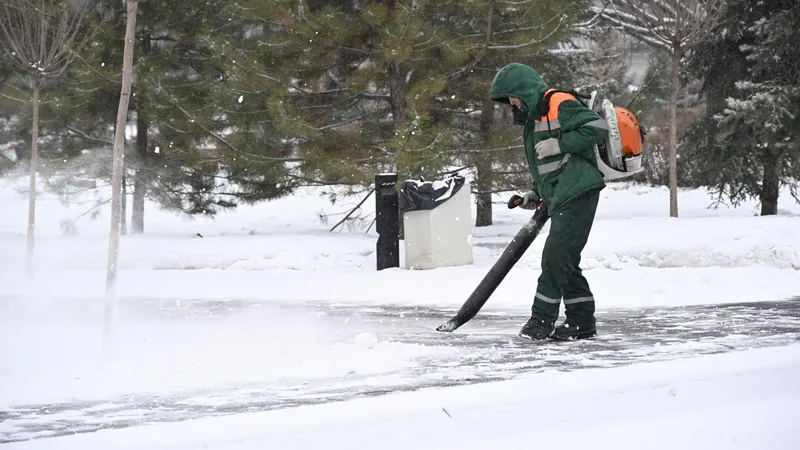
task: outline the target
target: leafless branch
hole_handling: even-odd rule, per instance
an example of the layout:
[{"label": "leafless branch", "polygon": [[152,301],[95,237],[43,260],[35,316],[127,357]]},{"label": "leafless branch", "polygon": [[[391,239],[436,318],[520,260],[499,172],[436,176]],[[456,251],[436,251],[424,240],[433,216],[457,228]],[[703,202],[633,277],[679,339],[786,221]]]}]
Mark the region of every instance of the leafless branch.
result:
[{"label": "leafless branch", "polygon": [[592,11],[599,19],[654,47],[663,49],[672,54],[675,50],[683,51],[706,39],[714,30],[715,26],[722,17],[727,0],[606,0],[603,5],[593,7]]},{"label": "leafless branch", "polygon": [[79,220],[83,217],[90,214],[98,208],[111,202],[111,198],[110,197],[102,201],[98,201],[90,208],[70,219],[62,223],[62,227],[70,228]]},{"label": "leafless branch", "polygon": [[360,97],[370,99],[377,100],[390,101],[390,97],[389,95],[379,94],[375,94],[363,92],[359,94]]},{"label": "leafless branch", "polygon": [[650,78],[637,92],[634,96],[628,103],[625,108],[628,109],[639,96],[639,95],[647,90],[654,80],[655,81],[660,73],[657,69],[654,74]]},{"label": "leafless branch", "polygon": [[0,6],[0,43],[7,49],[12,63],[18,68],[31,74],[34,78],[57,77],[64,71],[71,61],[77,57],[77,51],[85,45],[92,36],[91,32],[85,33],[82,25],[94,1],[75,2],[59,0],[4,0]]},{"label": "leafless branch", "polygon": [[369,191],[365,197],[352,209],[337,223],[329,231],[334,231],[338,227],[347,221],[351,215],[355,213],[366,201],[372,194],[375,190],[374,186]]},{"label": "leafless branch", "polygon": [[524,145],[517,145],[513,146],[509,146],[496,148],[484,149],[472,149],[458,150],[454,150],[454,152],[463,153],[480,153],[493,152],[506,151],[524,148]]},{"label": "leafless branch", "polygon": [[76,134],[88,140],[99,142],[104,144],[113,145],[113,142],[106,139],[97,138],[89,135],[82,131],[70,126],[67,126],[67,130],[72,133]]},{"label": "leafless branch", "polygon": [[186,117],[190,119],[206,133],[221,143],[230,150],[245,157],[267,162],[299,162],[304,160],[301,158],[277,158],[258,155],[242,151],[233,145],[223,137],[208,128],[199,121],[190,113],[176,102],[172,101],[173,105],[181,111]]},{"label": "leafless branch", "polygon": [[76,59],[80,60],[87,67],[94,73],[100,77],[104,80],[111,83],[116,83],[119,81],[108,77],[104,74],[100,72],[96,69],[79,54],[76,52],[74,55]]},{"label": "leafless branch", "polygon": [[485,48],[495,50],[505,50],[518,49],[526,47],[533,45],[537,45],[550,39],[555,34],[560,31],[563,22],[559,22],[558,26],[554,27],[547,35],[538,39],[535,38],[526,43],[511,45],[490,45]]},{"label": "leafless branch", "polygon": [[0,97],[1,97],[17,102],[25,104],[29,103],[27,102],[29,101],[19,99],[2,93],[0,93]]},{"label": "leafless branch", "polygon": [[367,116],[368,114],[367,112],[356,117],[332,124],[317,128],[312,127],[306,124],[303,125],[316,131],[322,131],[328,129],[337,128],[357,121]]}]

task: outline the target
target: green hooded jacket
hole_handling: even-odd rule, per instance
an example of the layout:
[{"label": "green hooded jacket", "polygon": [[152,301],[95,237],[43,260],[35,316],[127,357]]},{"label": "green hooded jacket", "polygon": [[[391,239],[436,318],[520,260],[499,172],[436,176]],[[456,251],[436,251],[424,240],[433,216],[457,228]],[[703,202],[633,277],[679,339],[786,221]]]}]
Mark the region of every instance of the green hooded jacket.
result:
[{"label": "green hooded jacket", "polygon": [[[594,145],[606,139],[608,132],[607,123],[601,116],[576,100],[565,100],[558,106],[558,120],[543,121],[539,109],[540,100],[549,88],[535,70],[527,65],[513,63],[505,66],[496,75],[491,86],[490,97],[495,101],[509,104],[509,97],[519,98],[523,102],[522,109],[527,115],[523,133],[526,156],[534,182],[533,187],[546,206],[551,216],[568,202],[589,191],[605,187],[603,176],[597,167]],[[559,139],[560,154],[538,158],[535,146],[540,141],[551,137]]]}]

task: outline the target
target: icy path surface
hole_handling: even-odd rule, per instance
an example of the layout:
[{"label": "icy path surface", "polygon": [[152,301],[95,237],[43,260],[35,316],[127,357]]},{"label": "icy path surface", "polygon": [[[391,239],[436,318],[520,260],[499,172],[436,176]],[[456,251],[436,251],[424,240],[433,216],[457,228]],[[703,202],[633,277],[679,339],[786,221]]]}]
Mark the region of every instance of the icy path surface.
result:
[{"label": "icy path surface", "polygon": [[158,320],[166,315],[176,323],[198,317],[215,317],[224,322],[227,314],[246,313],[264,319],[264,326],[270,326],[270,315],[310,316],[327,323],[347,324],[346,328],[331,327],[330,341],[352,341],[354,332],[373,332],[380,341],[420,346],[432,349],[413,358],[413,364],[401,365],[394,370],[329,376],[296,376],[260,383],[227,384],[167,392],[138,393],[96,400],[70,401],[47,404],[18,404],[0,409],[0,443],[143,425],[331,402],[396,392],[509,379],[522,375],[555,370],[574,371],[585,368],[609,368],[644,362],[662,361],[748,349],[789,345],[800,341],[800,299],[783,301],[673,308],[623,309],[598,312],[599,338],[587,341],[527,343],[516,338],[516,333],[527,318],[516,313],[484,312],[456,332],[448,334],[437,333],[434,328],[451,316],[452,310],[406,307],[369,307],[326,303],[282,305],[232,301],[168,301],[125,302],[121,306],[121,316],[135,315],[140,319]]}]

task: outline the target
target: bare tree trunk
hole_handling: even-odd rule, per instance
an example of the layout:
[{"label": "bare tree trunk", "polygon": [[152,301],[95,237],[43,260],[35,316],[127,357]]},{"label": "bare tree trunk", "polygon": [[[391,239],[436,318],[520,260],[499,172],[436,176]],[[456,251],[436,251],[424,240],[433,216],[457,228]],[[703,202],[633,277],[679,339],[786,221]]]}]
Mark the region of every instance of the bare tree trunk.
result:
[{"label": "bare tree trunk", "polygon": [[679,76],[681,53],[680,47],[676,46],[673,51],[672,58],[672,69],[670,90],[669,111],[669,125],[670,129],[669,142],[669,180],[670,202],[670,217],[678,217],[677,184],[677,100],[679,88]]},{"label": "bare tree trunk", "polygon": [[[406,118],[405,79],[400,67],[396,64],[392,63],[389,69],[389,74],[390,102],[393,120],[395,126],[395,130],[402,125]],[[399,239],[404,239],[404,219],[402,211],[398,212],[398,231]]]},{"label": "bare tree trunk", "polygon": [[475,227],[491,226],[493,222],[492,205],[492,195],[489,188],[490,184],[486,181],[489,177],[490,170],[482,161],[476,166],[477,178],[476,188],[479,192],[476,196],[476,216]]},{"label": "bare tree trunk", "polygon": [[140,234],[144,232],[144,210],[145,198],[148,184],[147,171],[148,123],[141,113],[141,103],[137,112],[137,129],[136,146],[139,159],[139,165],[135,172],[133,202],[132,211],[132,232],[135,234]]},{"label": "bare tree trunk", "polygon": [[[400,67],[397,63],[393,62],[389,64],[388,75],[390,102],[394,125],[396,126],[403,123],[406,119],[406,102],[405,75]],[[394,16],[396,7],[396,0],[387,0],[386,4],[388,8],[390,17]]]},{"label": "bare tree trunk", "polygon": [[[476,187],[479,192],[476,197],[476,227],[489,226],[493,224],[492,210],[491,177],[492,167],[491,160],[492,156],[488,154],[484,155],[480,154],[476,154]],[[480,127],[483,143],[488,146],[490,139],[491,126],[494,119],[494,102],[489,99],[483,101],[480,123]],[[487,48],[491,41],[493,33],[493,10],[494,4],[490,1],[487,19],[487,27],[485,44]]]},{"label": "bare tree trunk", "polygon": [[[392,63],[389,68],[389,74],[390,102],[393,119],[396,129],[404,123],[406,119],[406,100],[405,77],[400,67],[396,63]],[[404,221],[402,212],[399,212],[398,222],[399,238],[404,240]]]},{"label": "bare tree trunk", "polygon": [[[478,193],[476,197],[476,227],[489,226],[493,224],[492,211],[492,162],[491,164],[492,155],[477,153],[475,156],[476,178],[476,186]],[[490,100],[483,102],[483,105],[480,122],[480,127],[483,143],[488,146],[490,139],[491,126],[494,116],[494,102]]]},{"label": "bare tree trunk", "polygon": [[116,123],[114,145],[112,184],[112,212],[111,217],[106,285],[106,325],[109,325],[113,304],[119,249],[119,235],[121,220],[121,189],[124,161],[124,141],[131,87],[132,64],[135,34],[136,16],[139,0],[127,0],[127,13],[122,72],[122,85]]},{"label": "bare tree trunk", "polygon": [[123,176],[122,180],[121,193],[121,217],[120,234],[123,235],[127,234],[127,222],[126,218],[127,214],[127,177]]},{"label": "bare tree trunk", "polygon": [[405,77],[404,73],[398,65],[392,62],[389,69],[390,101],[393,118],[393,122],[397,125],[402,124],[406,119],[406,100]]},{"label": "bare tree trunk", "polygon": [[144,208],[147,185],[145,178],[147,170],[140,168],[135,171],[134,188],[132,204],[131,222],[132,224],[132,233],[136,234],[140,234],[144,233]]},{"label": "bare tree trunk", "polygon": [[27,274],[30,279],[34,274],[35,230],[36,208],[36,179],[38,164],[38,137],[39,115],[39,96],[40,80],[34,76],[33,87],[33,103],[31,141],[31,149],[29,175],[29,206],[27,236]]},{"label": "bare tree trunk", "polygon": [[762,188],[760,195],[761,207],[761,216],[777,214],[780,183],[780,172],[779,168],[780,158],[780,154],[767,149],[764,156],[764,166]]},{"label": "bare tree trunk", "polygon": [[[145,199],[149,185],[148,166],[149,122],[145,111],[147,107],[144,100],[147,96],[141,95],[136,100],[135,106],[136,110],[137,126],[136,148],[139,162],[135,172],[133,202],[131,222],[132,220],[132,231],[135,235],[144,233],[144,215]],[[151,35],[143,34],[140,40],[140,51],[143,56],[150,55],[152,48]],[[141,85],[139,89],[145,89]]]}]

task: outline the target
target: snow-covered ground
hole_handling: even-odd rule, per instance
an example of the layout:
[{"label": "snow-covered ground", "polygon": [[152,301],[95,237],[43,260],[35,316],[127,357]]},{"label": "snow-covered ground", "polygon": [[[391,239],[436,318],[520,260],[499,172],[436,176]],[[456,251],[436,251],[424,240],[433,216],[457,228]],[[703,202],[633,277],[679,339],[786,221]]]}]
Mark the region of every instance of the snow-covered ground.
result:
[{"label": "snow-covered ground", "polygon": [[692,449],[748,450],[758,448],[789,450],[797,448],[797,419],[800,415],[800,344],[791,346],[608,369],[588,369],[570,373],[548,372],[495,383],[391,394],[385,396],[286,409],[90,433],[9,444],[8,449],[149,449],[207,449],[211,450],[280,449],[435,449],[484,450],[488,448],[544,448],[588,446],[596,450],[649,449],[657,450]]},{"label": "snow-covered ground", "polygon": [[[97,217],[83,216],[66,235],[60,224],[85,212],[108,191],[82,193],[64,205],[52,194],[43,193],[37,205],[36,278],[32,283],[25,278],[26,179],[0,180],[0,382],[0,412],[19,405],[108,400],[128,395],[235,388],[243,383],[297,381],[323,389],[329,380],[387,376],[437,358],[453,357],[459,350],[447,344],[378,338],[376,346],[355,317],[319,320],[327,312],[308,307],[301,312],[281,311],[282,305],[356,305],[363,310],[390,306],[457,309],[531,213],[505,209],[505,197],[495,198],[495,225],[473,230],[474,265],[425,271],[375,270],[375,230],[357,228],[330,233],[318,213],[346,213],[359,197],[332,204],[318,190],[304,190],[294,196],[221,214],[214,219],[188,219],[147,204],[144,235],[123,236],[117,292],[121,304],[112,356],[102,356],[102,312],[109,220],[107,204],[99,208]],[[579,441],[608,449],[616,432],[628,438],[614,448],[660,448],[752,448],[771,431],[770,448],[788,448],[788,417],[797,415],[800,348],[787,346],[635,367],[534,375],[524,380],[405,394],[236,417],[30,442],[55,448],[192,448],[198,443],[213,448],[308,448],[333,440],[367,448],[483,448],[492,444],[541,445],[570,442],[572,422],[584,433]],[[800,208],[786,191],[781,194],[779,216],[758,218],[755,201],[736,208],[708,209],[713,200],[701,190],[680,191],[680,218],[668,218],[668,190],[629,184],[613,184],[603,191],[598,216],[581,264],[598,300],[599,315],[615,310],[783,300],[800,294]],[[524,318],[533,298],[547,227],[482,310],[482,315],[509,314]],[[521,324],[513,321],[502,328],[511,338]],[[372,220],[373,197],[364,204],[363,215]],[[721,432],[727,427],[736,432],[726,441]],[[9,430],[0,422],[0,443]],[[402,325],[403,314],[390,319]]]},{"label": "snow-covered ground", "polygon": [[[375,272],[375,229],[329,232],[330,225],[319,222],[318,213],[345,213],[359,198],[331,205],[321,193],[309,189],[291,197],[222,213],[214,219],[188,218],[147,205],[146,234],[124,236],[120,256],[120,296],[142,298],[255,298],[262,300],[325,300],[458,306],[530,215],[527,211],[505,209],[504,198],[497,198],[494,226],[473,230],[475,265],[426,271],[391,270]],[[708,209],[713,199],[700,190],[682,191],[679,197],[680,218],[668,218],[668,190],[616,183],[603,192],[597,219],[581,263],[602,307],[672,305],[784,298],[800,292],[800,206],[784,191],[780,199],[781,215],[757,218],[758,207],[753,201],[737,208]],[[0,263],[0,277],[6,294],[66,297],[102,295],[107,257],[108,206],[100,207],[97,218],[83,217],[68,236],[63,234],[60,223],[81,214],[93,204],[89,196],[106,194],[89,193],[73,199],[74,204],[65,207],[53,195],[44,195],[38,204],[36,257],[40,282],[28,287],[24,274],[27,199],[11,187],[25,187],[24,180],[0,183],[0,243],[5,251]],[[495,294],[490,306],[526,307],[530,301],[549,224]],[[374,209],[374,199],[364,204],[363,213],[369,221]]]}]

